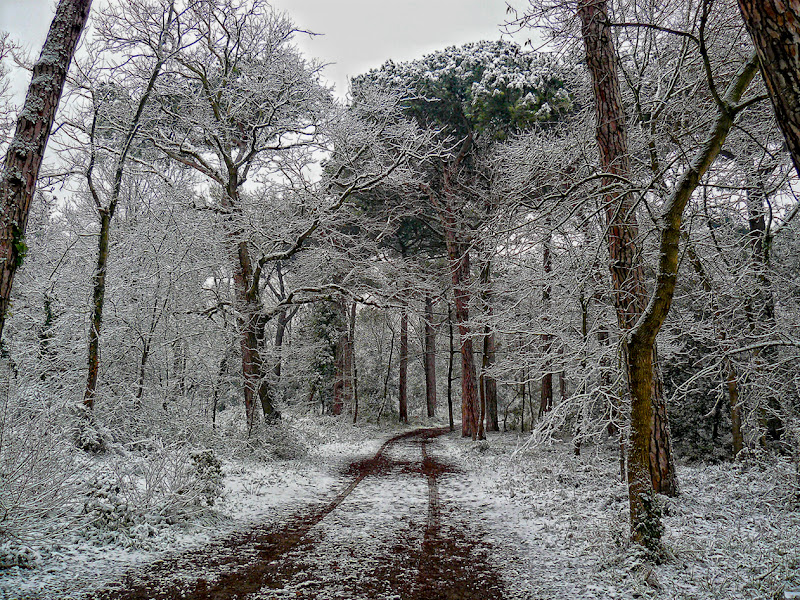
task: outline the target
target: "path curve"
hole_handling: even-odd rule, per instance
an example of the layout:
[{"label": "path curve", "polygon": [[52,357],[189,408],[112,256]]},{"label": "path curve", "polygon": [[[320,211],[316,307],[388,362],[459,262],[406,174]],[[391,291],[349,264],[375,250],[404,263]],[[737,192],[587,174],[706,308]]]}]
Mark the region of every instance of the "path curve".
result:
[{"label": "path curve", "polygon": [[[249,598],[262,600],[326,598],[420,600],[496,600],[504,597],[498,573],[487,561],[488,546],[466,528],[458,506],[440,504],[439,487],[450,477],[458,477],[458,469],[437,459],[430,445],[448,429],[417,429],[388,439],[373,457],[351,463],[342,472],[347,483],[331,501],[304,510],[279,523],[261,526],[224,538],[204,548],[169,557],[126,575],[120,582],[85,596],[89,600],[228,600]],[[390,546],[360,548],[353,540],[378,524],[368,522],[374,515],[361,509],[366,499],[386,494],[387,485],[399,505],[410,509],[398,519],[396,514],[384,515],[393,529]],[[344,560],[330,558],[332,544],[324,538],[332,532],[345,537],[346,543],[332,546],[337,554],[345,553]],[[420,485],[427,486],[427,497],[420,500]],[[360,499],[353,493],[360,485]]]}]

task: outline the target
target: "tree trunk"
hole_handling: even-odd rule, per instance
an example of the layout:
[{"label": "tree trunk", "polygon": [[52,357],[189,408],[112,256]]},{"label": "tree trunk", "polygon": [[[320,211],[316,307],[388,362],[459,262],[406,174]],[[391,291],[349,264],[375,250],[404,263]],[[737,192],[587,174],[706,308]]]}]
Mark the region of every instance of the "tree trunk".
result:
[{"label": "tree trunk", "polygon": [[433,324],[433,303],[430,295],[426,295],[425,300],[425,321],[424,330],[425,346],[424,367],[426,383],[426,396],[427,414],[428,418],[434,417],[436,413],[437,394],[436,385],[436,336]]},{"label": "tree trunk", "polygon": [[453,407],[452,396],[453,357],[455,352],[454,347],[454,337],[452,315],[452,310],[450,305],[448,302],[448,318],[449,340],[448,366],[447,385],[448,414],[449,416],[449,427],[450,431],[454,431]]},{"label": "tree trunk", "polygon": [[781,129],[792,157],[796,171],[800,174],[800,51],[800,0],[738,0],[742,16],[756,50],[766,85],[773,104],[778,125]]},{"label": "tree trunk", "polygon": [[526,393],[525,372],[523,368],[521,375],[522,380],[520,384],[521,398],[521,422],[520,431],[524,434],[525,428],[525,409]]},{"label": "tree trunk", "polygon": [[461,380],[462,396],[462,436],[477,439],[479,431],[479,402],[474,361],[474,354],[469,323],[469,312],[468,305],[470,296],[467,287],[469,281],[470,267],[470,260],[469,253],[457,240],[455,228],[455,217],[449,204],[446,210],[445,233],[452,278],[455,308],[455,321],[458,327],[460,341],[462,376]]},{"label": "tree trunk", "polygon": [[737,375],[736,371],[732,363],[728,359],[728,371],[726,381],[726,385],[728,390],[733,439],[733,453],[734,459],[743,449],[744,443],[741,424],[741,410],[739,404],[739,397]]},{"label": "tree trunk", "polygon": [[276,329],[274,343],[274,347],[276,358],[273,371],[276,381],[280,380],[282,372],[282,349],[286,328],[288,324],[288,313],[285,308],[278,313],[276,323]]},{"label": "tree trunk", "polygon": [[458,225],[456,203],[458,198],[454,179],[463,160],[472,149],[472,133],[470,133],[462,144],[458,154],[451,163],[444,166],[443,200],[431,194],[431,199],[438,211],[443,227],[453,286],[455,309],[455,321],[459,331],[462,369],[461,385],[462,391],[462,437],[471,436],[473,440],[478,439],[480,430],[479,423],[480,411],[474,355],[469,322],[469,284],[471,276],[469,248],[464,239],[464,235]]},{"label": "tree trunk", "polygon": [[[485,407],[487,417],[486,431],[499,431],[497,396],[497,384],[495,379],[486,373],[494,365],[496,358],[496,345],[494,333],[488,323],[484,331],[483,342],[481,378],[482,376],[481,390],[483,394],[482,402]],[[481,269],[482,299],[486,318],[490,319],[493,314],[491,280],[491,261],[487,260]]]},{"label": "tree trunk", "polygon": [[[542,337],[542,348],[544,356],[544,373],[541,380],[541,389],[539,413],[539,418],[552,409],[553,397],[552,351],[553,343],[553,336],[546,332]],[[550,221],[548,217],[545,222],[545,226],[548,227],[548,233],[543,245],[543,278],[542,303],[543,327],[546,331],[550,329],[549,318],[551,308],[550,303],[551,293],[550,274],[552,270],[551,243]]]},{"label": "tree trunk", "polygon": [[83,403],[88,409],[93,409],[99,373],[99,350],[100,334],[103,312],[109,237],[109,233],[111,218],[107,210],[101,210],[101,227],[99,235],[99,243],[96,268],[93,280],[93,308],[89,333],[88,356],[88,374]]},{"label": "tree trunk", "polygon": [[407,387],[408,353],[408,319],[407,308],[404,303],[401,309],[400,336],[399,361],[399,422],[408,424]]},{"label": "tree trunk", "polygon": [[349,345],[350,365],[351,387],[353,406],[353,423],[356,424],[358,417],[358,379],[355,350],[355,329],[357,310],[357,302],[354,301],[351,307],[349,323]]},{"label": "tree trunk", "polygon": [[30,206],[34,195],[39,171],[69,68],[90,10],[91,0],[61,0],[58,5],[40,56],[33,68],[31,80],[16,126],[14,136],[8,147],[0,180],[0,201],[2,205],[2,232],[0,236],[0,330],[1,337],[9,306],[14,277],[26,251],[24,239]]},{"label": "tree trunk", "polygon": [[[608,19],[606,0],[580,0],[578,7],[587,62],[592,78],[596,112],[596,133],[602,169],[611,175],[627,177],[630,172],[625,118],[613,44]],[[660,543],[660,515],[653,496],[653,483],[650,477],[650,443],[653,426],[652,394],[653,390],[653,347],[645,344],[632,344],[629,340],[626,357],[631,395],[631,441],[628,458],[628,483],[632,540],[650,548]],[[605,211],[615,309],[621,329],[628,330],[634,327],[644,308],[645,293],[643,272],[637,246],[638,228],[632,196],[624,191],[609,191],[603,200]],[[604,177],[603,186],[612,190],[617,183],[614,177]],[[657,434],[654,439],[664,439]]]},{"label": "tree trunk", "polygon": [[[145,89],[138,101],[136,110],[128,126],[115,166],[108,205],[104,207],[93,180],[94,168],[96,161],[96,126],[99,107],[95,107],[90,136],[91,155],[86,173],[87,183],[100,218],[100,230],[96,271],[93,278],[93,312],[90,325],[88,344],[88,372],[83,404],[89,409],[93,409],[99,369],[99,347],[108,259],[110,226],[120,197],[126,160],[138,131],[141,118],[164,62],[163,56],[157,56]],[[174,13],[170,7],[166,24],[159,39],[163,40],[166,30],[171,24]],[[148,342],[143,353],[143,362],[146,362]]]}]

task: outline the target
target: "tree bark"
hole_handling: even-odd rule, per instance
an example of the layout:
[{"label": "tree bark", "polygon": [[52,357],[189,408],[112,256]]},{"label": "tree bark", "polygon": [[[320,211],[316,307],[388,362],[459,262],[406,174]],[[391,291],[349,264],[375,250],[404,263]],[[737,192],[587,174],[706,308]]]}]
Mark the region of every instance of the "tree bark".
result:
[{"label": "tree bark", "polygon": [[349,322],[349,343],[350,365],[351,386],[353,406],[353,423],[357,423],[359,406],[358,403],[358,374],[356,362],[355,345],[355,330],[357,311],[357,302],[354,301],[351,306]]},{"label": "tree bark", "polygon": [[436,383],[436,336],[433,324],[433,303],[430,295],[426,295],[425,300],[425,322],[424,326],[425,352],[424,361],[426,385],[426,396],[427,414],[428,418],[434,417],[436,413],[437,396]]},{"label": "tree bark", "polygon": [[[546,332],[542,337],[542,349],[544,356],[544,373],[541,379],[539,418],[552,409],[553,399],[553,387],[552,356],[553,336]],[[552,270],[551,245],[551,234],[549,230],[543,245],[543,256],[542,260],[543,270],[542,311],[545,332],[549,329],[549,316],[551,308],[550,303],[551,293],[550,274]],[[545,226],[549,228],[549,217],[545,222]]]},{"label": "tree bark", "polygon": [[60,0],[40,55],[33,68],[31,81],[22,110],[19,115],[14,136],[8,147],[0,180],[0,201],[2,205],[2,231],[0,237],[0,337],[10,304],[10,299],[15,273],[26,251],[24,239],[30,207],[35,191],[39,171],[69,68],[90,11],[91,0]]},{"label": "tree bark", "polygon": [[100,210],[101,221],[96,268],[93,278],[93,307],[90,325],[88,345],[88,373],[83,402],[88,409],[94,409],[94,404],[97,384],[99,376],[99,346],[103,312],[110,225],[111,219],[108,210]]},{"label": "tree bark", "polygon": [[469,284],[471,276],[469,248],[464,239],[464,235],[458,225],[456,204],[457,198],[455,179],[461,164],[472,148],[472,133],[470,133],[462,144],[456,157],[444,167],[443,199],[431,194],[431,199],[439,214],[443,227],[453,287],[455,310],[455,322],[459,331],[462,373],[461,381],[462,395],[462,437],[471,436],[473,440],[478,439],[483,426],[479,426],[480,413],[479,398],[473,348],[469,323]]},{"label": "tree bark", "polygon": [[407,308],[404,303],[401,309],[400,336],[399,361],[399,422],[408,424],[407,385],[408,355],[408,319]]},{"label": "tree bark", "polygon": [[451,306],[448,301],[448,319],[449,341],[448,366],[447,383],[447,393],[449,424],[449,430],[454,432],[453,406],[452,395],[453,356],[455,352],[454,347],[454,336],[452,314]]},{"label": "tree bark", "polygon": [[796,170],[800,175],[800,50],[800,0],[737,0],[746,26],[755,47],[763,76],[775,111],[777,122],[784,136]]},{"label": "tree bark", "polygon": [[349,391],[350,393],[348,350],[349,343],[348,338],[348,312],[342,299],[333,303],[337,314],[338,326],[334,360],[334,378],[332,412],[336,416],[341,415],[345,406],[350,400]]},{"label": "tree bark", "polygon": [[455,321],[458,328],[460,341],[462,376],[461,380],[462,396],[462,436],[477,439],[479,431],[479,402],[474,361],[474,353],[469,324],[469,311],[468,307],[470,295],[467,287],[470,274],[470,258],[469,253],[458,240],[456,230],[454,209],[448,199],[444,212],[445,235],[452,278],[455,308]]},{"label": "tree bark", "polygon": [[[630,171],[625,116],[616,64],[616,56],[609,25],[606,0],[580,0],[578,7],[587,62],[592,78],[596,112],[596,132],[602,170],[610,176],[603,177],[603,186],[613,190],[605,194],[604,203],[614,302],[620,327],[624,331],[634,328],[644,310],[645,296],[644,275],[637,245],[638,227],[632,195],[624,191],[613,191],[616,181],[614,176],[628,177]],[[628,342],[626,356],[629,384],[631,392],[631,442],[628,457],[628,483],[632,540],[649,547],[660,544],[661,527],[659,511],[653,497],[653,490],[676,494],[677,488],[661,487],[675,482],[675,477],[661,477],[661,465],[650,463],[666,455],[668,469],[674,473],[669,448],[650,448],[651,443],[669,442],[668,429],[655,431],[656,426],[666,423],[666,412],[652,410],[660,389],[654,376],[654,338],[635,343]]]},{"label": "tree bark", "polygon": [[[497,396],[497,384],[495,379],[486,373],[496,362],[496,340],[491,326],[487,324],[484,331],[483,342],[481,384],[481,389],[484,396],[482,401],[486,411],[486,431],[499,431]],[[493,314],[491,280],[491,261],[487,260],[481,270],[482,298],[486,318],[490,320]]]}]

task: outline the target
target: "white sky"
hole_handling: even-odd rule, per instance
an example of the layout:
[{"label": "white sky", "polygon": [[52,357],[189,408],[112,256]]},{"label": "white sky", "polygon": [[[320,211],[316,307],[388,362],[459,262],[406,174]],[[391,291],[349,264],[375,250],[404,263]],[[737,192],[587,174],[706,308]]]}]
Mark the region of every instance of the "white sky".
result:
[{"label": "white sky", "polygon": [[[299,36],[296,43],[307,55],[332,64],[325,69],[326,76],[336,87],[337,95],[346,94],[348,77],[355,76],[388,60],[403,61],[420,57],[424,54],[451,45],[458,45],[473,41],[499,39],[501,35],[500,27],[506,17],[506,0],[273,0],[273,6],[288,13],[300,28],[322,34],[313,38]],[[37,54],[43,42],[52,17],[55,0],[0,0],[0,31],[8,31],[13,37],[29,47]],[[516,41],[524,43],[525,34],[516,36]],[[515,5],[525,5],[524,0],[514,0]],[[94,0],[94,8],[103,0]]]}]

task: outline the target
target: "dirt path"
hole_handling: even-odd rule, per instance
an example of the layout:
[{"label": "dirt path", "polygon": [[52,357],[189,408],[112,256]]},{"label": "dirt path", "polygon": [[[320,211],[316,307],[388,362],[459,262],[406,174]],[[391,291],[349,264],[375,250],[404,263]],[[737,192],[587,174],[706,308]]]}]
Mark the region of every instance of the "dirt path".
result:
[{"label": "dirt path", "polygon": [[87,600],[216,600],[249,598],[253,600],[303,599],[490,600],[504,598],[498,574],[486,561],[487,547],[465,528],[458,505],[440,503],[439,487],[459,476],[458,471],[435,457],[435,438],[447,431],[426,429],[394,436],[372,458],[352,463],[342,473],[343,489],[330,502],[299,513],[281,523],[256,528],[224,539],[206,548],[162,560],[149,566],[146,573],[131,573],[116,585],[87,596]]}]

